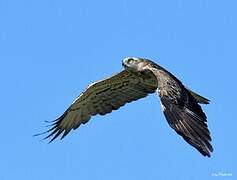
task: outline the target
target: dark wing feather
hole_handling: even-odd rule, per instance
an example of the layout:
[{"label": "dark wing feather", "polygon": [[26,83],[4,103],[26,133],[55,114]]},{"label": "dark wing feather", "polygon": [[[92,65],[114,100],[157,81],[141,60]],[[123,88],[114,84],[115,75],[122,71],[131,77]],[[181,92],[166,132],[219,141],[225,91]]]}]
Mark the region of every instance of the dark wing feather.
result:
[{"label": "dark wing feather", "polygon": [[163,106],[164,114],[170,126],[190,144],[196,148],[199,152],[205,156],[210,157],[210,153],[213,149],[210,143],[211,139],[210,134],[206,122],[206,116],[196,101],[191,95],[190,93],[183,89],[181,93],[183,94],[177,97],[167,96],[165,95],[161,97],[161,101]]},{"label": "dark wing feather", "polygon": [[154,75],[150,71],[138,72],[133,72],[125,70],[117,74],[104,80],[91,84],[74,102],[64,113],[64,114],[53,122],[52,128],[47,131],[49,134],[46,138],[52,137],[50,142],[57,138],[61,134],[63,134],[61,139],[65,137],[72,129],[77,129],[80,125],[88,122],[91,117],[97,114],[104,115],[118,109],[122,106],[129,102],[134,101],[147,96],[150,93],[154,93],[157,88],[157,81]]},{"label": "dark wing feather", "polygon": [[198,102],[193,95],[184,86],[176,77],[164,69],[158,66],[156,66],[150,70],[156,75],[158,82],[158,89],[159,95],[161,99],[162,107],[164,114],[170,126],[180,135],[191,145],[196,148],[199,152],[205,156],[210,157],[210,153],[213,149],[210,143],[211,139],[209,130],[206,123],[207,119],[205,114],[202,110]]}]

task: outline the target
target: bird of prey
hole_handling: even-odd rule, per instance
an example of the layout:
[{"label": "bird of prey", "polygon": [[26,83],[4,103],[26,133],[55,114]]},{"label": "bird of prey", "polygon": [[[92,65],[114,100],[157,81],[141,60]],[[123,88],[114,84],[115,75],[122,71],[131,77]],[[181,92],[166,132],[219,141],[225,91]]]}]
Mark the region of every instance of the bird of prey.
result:
[{"label": "bird of prey", "polygon": [[45,132],[50,134],[44,139],[51,138],[50,143],[62,133],[61,140],[72,130],[76,130],[81,124],[85,124],[90,120],[92,116],[98,115],[104,115],[118,109],[127,103],[146,97],[148,94],[157,92],[160,98],[163,112],[167,121],[171,128],[175,130],[183,139],[199,151],[202,155],[210,157],[210,154],[213,150],[212,145],[210,143],[211,139],[207,124],[207,118],[200,105],[198,104],[209,104],[209,100],[201,96],[187,88],[173,75],[165,69],[152,61],[144,58],[128,57],[123,60],[122,63],[124,70],[108,78],[96,82],[89,85],[85,91],[81,93],[65,112],[59,118],[52,122],[52,128]]}]

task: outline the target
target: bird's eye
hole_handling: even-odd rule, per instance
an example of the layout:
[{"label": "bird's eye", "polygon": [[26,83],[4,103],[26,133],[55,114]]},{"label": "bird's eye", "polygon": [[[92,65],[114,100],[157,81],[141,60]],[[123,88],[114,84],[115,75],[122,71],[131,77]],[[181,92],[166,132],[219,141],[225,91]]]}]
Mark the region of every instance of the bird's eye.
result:
[{"label": "bird's eye", "polygon": [[134,59],[131,58],[127,60],[127,64],[128,62],[129,64],[134,62]]}]

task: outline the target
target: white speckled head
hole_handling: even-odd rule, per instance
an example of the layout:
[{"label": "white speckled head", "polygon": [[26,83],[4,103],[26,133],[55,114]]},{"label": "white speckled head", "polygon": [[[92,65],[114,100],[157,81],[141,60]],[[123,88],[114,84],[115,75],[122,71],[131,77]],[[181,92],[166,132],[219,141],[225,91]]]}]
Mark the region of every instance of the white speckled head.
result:
[{"label": "white speckled head", "polygon": [[122,65],[123,65],[125,69],[131,69],[138,70],[138,66],[140,62],[142,62],[143,59],[142,58],[134,57],[127,57],[122,61]]}]

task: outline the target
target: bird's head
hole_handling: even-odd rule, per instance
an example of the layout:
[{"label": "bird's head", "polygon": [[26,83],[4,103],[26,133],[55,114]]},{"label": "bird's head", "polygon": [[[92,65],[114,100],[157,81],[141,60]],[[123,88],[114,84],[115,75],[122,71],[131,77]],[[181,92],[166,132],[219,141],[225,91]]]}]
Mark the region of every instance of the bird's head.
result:
[{"label": "bird's head", "polygon": [[145,59],[141,58],[133,57],[128,57],[126,58],[122,61],[123,68],[124,67],[126,69],[136,71],[140,71],[144,70],[144,68],[147,64]]}]

